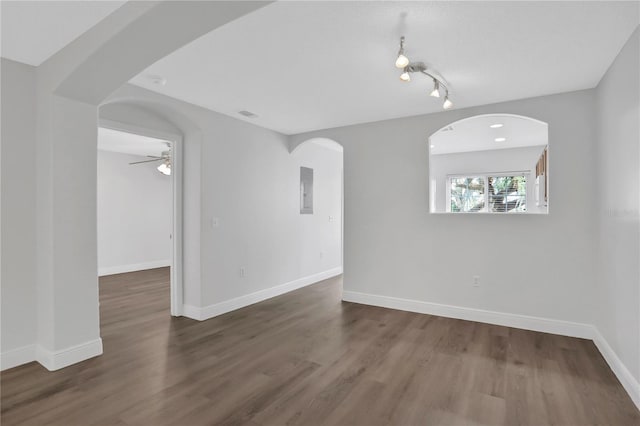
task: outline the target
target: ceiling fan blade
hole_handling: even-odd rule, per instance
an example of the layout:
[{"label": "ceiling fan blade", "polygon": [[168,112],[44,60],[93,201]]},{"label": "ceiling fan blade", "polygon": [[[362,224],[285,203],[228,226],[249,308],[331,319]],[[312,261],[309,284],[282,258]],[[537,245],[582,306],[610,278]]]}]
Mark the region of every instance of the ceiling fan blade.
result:
[{"label": "ceiling fan blade", "polygon": [[152,162],[161,161],[164,159],[162,158],[158,158],[154,159],[141,161],[128,163],[130,164],[128,165],[133,165],[137,164],[146,163]]}]

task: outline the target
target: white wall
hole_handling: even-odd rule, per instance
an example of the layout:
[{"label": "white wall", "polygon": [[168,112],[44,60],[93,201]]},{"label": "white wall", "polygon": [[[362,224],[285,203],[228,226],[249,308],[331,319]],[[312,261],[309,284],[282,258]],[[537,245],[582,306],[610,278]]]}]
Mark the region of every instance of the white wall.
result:
[{"label": "white wall", "polygon": [[446,212],[447,190],[447,176],[454,174],[485,173],[513,171],[529,172],[527,176],[527,212],[539,212],[535,205],[535,165],[545,146],[529,147],[505,149],[434,155],[430,155],[430,179],[436,179],[436,212]]},{"label": "white wall", "polygon": [[636,402],[640,407],[640,315],[640,118],[640,90],[639,77],[640,28],[636,30],[607,72],[597,88],[597,154],[598,196],[593,203],[598,214],[598,257],[600,268],[597,283],[596,303],[594,309],[597,327],[635,380]]},{"label": "white wall", "polygon": [[6,354],[34,343],[36,335],[36,275],[33,262],[36,248],[35,218],[36,206],[35,129],[31,120],[36,112],[35,93],[35,71],[33,67],[2,58],[1,63],[2,90],[1,95],[2,110],[1,145],[2,154],[1,173],[1,283],[1,333],[0,350],[3,354],[3,368],[11,363]]},{"label": "white wall", "polygon": [[[595,209],[583,208],[594,203],[591,189],[595,186],[594,90],[587,90],[466,109],[324,130],[292,137],[292,146],[311,137],[328,137],[344,145],[345,203],[344,246],[344,291],[356,292],[478,309],[592,324],[595,271]],[[551,211],[550,215],[453,215],[429,214],[429,176],[427,138],[437,130],[459,119],[487,113],[512,113],[530,117],[549,123],[550,167],[552,172]],[[535,264],[540,274],[522,273],[522,258]],[[472,287],[474,275],[480,275],[480,288]],[[513,241],[527,241],[513,249]]]},{"label": "white wall", "polygon": [[[199,309],[218,304],[341,267],[341,185],[342,153],[313,144],[308,144],[290,154],[286,136],[183,102],[136,87],[127,85],[116,92],[111,99],[135,99],[143,105],[161,113],[164,118],[179,127],[192,126],[188,131],[181,128],[184,138],[185,156],[184,171],[200,170],[198,193],[187,194],[190,185],[185,181],[185,227],[189,217],[200,217],[199,232],[185,233],[184,240],[185,248],[198,244],[192,240],[199,239],[199,281],[196,285],[198,273],[193,270],[196,265],[185,266],[185,304]],[[299,166],[314,167],[314,215],[299,215]],[[139,114],[135,115],[141,122],[131,121],[130,107],[111,103],[101,108],[101,117],[120,121],[128,120],[132,124],[156,127],[156,122]],[[120,108],[129,108],[125,114],[117,112]],[[219,222],[217,227],[211,226],[214,218]],[[240,268],[244,268],[244,277],[240,273]]]},{"label": "white wall", "polygon": [[[203,307],[335,268],[340,266],[340,185],[341,153],[317,146],[305,146],[293,155],[288,152],[284,137],[257,128],[247,137],[216,138],[216,133],[210,133],[211,141],[203,145],[203,158],[210,165],[203,169],[203,187],[202,212],[206,219],[219,218],[219,228],[205,227],[203,234]],[[314,215],[300,215],[299,166],[314,167]],[[328,215],[337,216],[336,222],[328,223]],[[244,278],[238,272],[241,267],[246,269]]]},{"label": "white wall", "polygon": [[98,190],[97,194],[98,230],[98,267],[99,275],[105,275],[170,265],[173,206],[171,186],[171,177],[163,175],[156,170],[158,163],[149,163],[129,166],[129,162],[140,161],[148,158],[132,155],[98,150]]}]

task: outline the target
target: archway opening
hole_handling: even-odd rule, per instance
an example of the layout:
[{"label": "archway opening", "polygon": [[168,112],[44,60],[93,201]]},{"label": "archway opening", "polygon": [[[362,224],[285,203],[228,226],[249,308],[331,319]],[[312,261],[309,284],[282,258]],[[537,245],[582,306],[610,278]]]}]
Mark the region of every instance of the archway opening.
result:
[{"label": "archway opening", "polygon": [[337,141],[326,138],[311,138],[297,145],[291,152],[295,167],[299,168],[300,182],[300,213],[298,218],[300,233],[300,246],[305,248],[300,260],[302,269],[310,268],[315,262],[321,270],[343,268],[344,247],[344,175],[343,146]]},{"label": "archway opening", "polygon": [[462,119],[445,126],[430,136],[428,141],[429,157],[430,213],[523,213],[546,214],[549,208],[549,140],[547,123],[528,117],[510,114],[485,114]]}]

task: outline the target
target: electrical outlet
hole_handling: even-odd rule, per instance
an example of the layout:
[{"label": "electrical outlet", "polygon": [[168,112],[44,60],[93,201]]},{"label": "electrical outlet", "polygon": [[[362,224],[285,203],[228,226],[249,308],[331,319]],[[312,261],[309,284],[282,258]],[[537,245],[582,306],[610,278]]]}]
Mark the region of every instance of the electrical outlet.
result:
[{"label": "electrical outlet", "polygon": [[244,278],[246,274],[246,272],[245,267],[240,267],[239,270],[239,274],[241,278]]},{"label": "electrical outlet", "polygon": [[473,277],[473,286],[476,287],[480,287],[480,276],[476,275],[474,276]]}]

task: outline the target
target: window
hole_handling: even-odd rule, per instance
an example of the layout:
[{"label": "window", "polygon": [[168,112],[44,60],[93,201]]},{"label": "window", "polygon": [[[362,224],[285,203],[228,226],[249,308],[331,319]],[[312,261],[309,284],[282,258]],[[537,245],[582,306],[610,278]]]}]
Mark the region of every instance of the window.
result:
[{"label": "window", "polygon": [[452,177],[450,180],[450,204],[451,212],[473,212],[486,211],[486,204],[485,177]]},{"label": "window", "polygon": [[499,213],[526,212],[527,173],[509,174],[492,173],[472,176],[450,176],[448,180],[448,206],[450,212],[459,213],[469,213],[480,212]]}]

